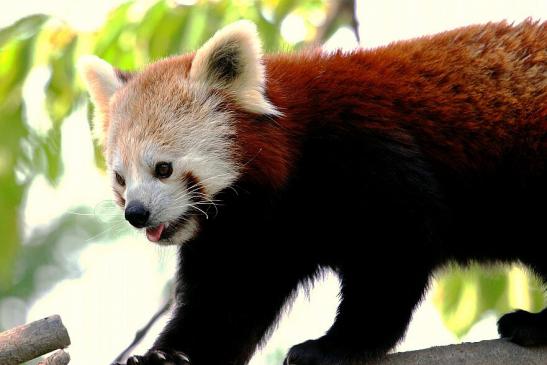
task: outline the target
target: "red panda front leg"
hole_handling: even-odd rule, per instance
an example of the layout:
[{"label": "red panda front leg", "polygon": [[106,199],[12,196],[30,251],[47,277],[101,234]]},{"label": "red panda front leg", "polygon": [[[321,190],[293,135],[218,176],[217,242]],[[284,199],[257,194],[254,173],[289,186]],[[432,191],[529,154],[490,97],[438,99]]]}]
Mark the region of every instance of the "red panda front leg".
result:
[{"label": "red panda front leg", "polygon": [[[173,316],[151,349],[143,356],[134,356],[128,360],[128,365],[186,365],[188,359],[191,365],[242,365],[247,363],[260,342],[276,320],[280,311],[297,286],[302,274],[302,266],[291,265],[281,272],[275,265],[249,259],[244,253],[256,258],[267,253],[259,254],[260,247],[254,248],[246,244],[246,239],[242,239],[241,245],[228,245],[234,243],[230,236],[225,236],[222,245],[214,247],[208,242],[200,241],[181,247],[181,262],[178,275],[177,306]],[[298,272],[290,268],[295,267]]]}]

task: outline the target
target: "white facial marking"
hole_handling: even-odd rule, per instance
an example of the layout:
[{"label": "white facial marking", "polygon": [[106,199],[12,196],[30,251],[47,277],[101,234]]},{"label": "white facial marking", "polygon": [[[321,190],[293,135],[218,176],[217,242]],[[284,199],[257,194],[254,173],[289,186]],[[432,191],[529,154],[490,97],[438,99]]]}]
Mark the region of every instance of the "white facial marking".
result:
[{"label": "white facial marking", "polygon": [[[219,109],[221,98],[198,86],[186,81],[180,85],[191,96],[187,105],[173,105],[168,102],[160,104],[151,104],[145,111],[135,115],[126,115],[115,110],[112,114],[111,141],[114,146],[111,164],[113,170],[119,172],[125,179],[125,199],[128,204],[133,201],[139,201],[151,212],[147,227],[155,227],[164,224],[164,232],[169,233],[165,239],[161,239],[158,244],[178,244],[186,242],[199,231],[199,216],[208,218],[207,211],[211,201],[218,192],[230,186],[239,177],[239,167],[234,158],[237,152],[233,142],[235,132],[231,113]],[[155,165],[161,162],[171,163],[173,171],[170,177],[161,179],[155,176]],[[128,93],[126,99],[120,100],[123,110],[126,104],[137,103],[139,95]],[[149,124],[149,120],[162,121],[153,125]],[[188,174],[197,180],[197,187],[192,179],[188,179]]]}]

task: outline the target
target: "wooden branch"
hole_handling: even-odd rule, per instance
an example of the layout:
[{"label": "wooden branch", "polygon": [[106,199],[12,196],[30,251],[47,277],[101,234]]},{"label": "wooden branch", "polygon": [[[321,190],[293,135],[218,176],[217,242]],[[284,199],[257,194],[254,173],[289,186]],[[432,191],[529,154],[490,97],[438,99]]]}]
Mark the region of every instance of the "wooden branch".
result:
[{"label": "wooden branch", "polygon": [[64,348],[71,344],[67,331],[58,315],[54,315],[25,325],[19,326],[1,333],[0,334],[0,364],[5,365],[16,365],[33,359],[55,350]]},{"label": "wooden branch", "polygon": [[45,360],[41,361],[38,365],[66,365],[70,362],[70,357],[68,353],[67,353],[63,350],[58,350],[50,356],[45,359]]},{"label": "wooden branch", "polygon": [[468,343],[438,347],[434,347],[422,350],[397,353],[389,355],[384,359],[366,365],[434,365],[438,364],[447,365],[534,365],[547,364],[547,347],[522,347],[505,340],[492,340],[473,343]]},{"label": "wooden branch", "polygon": [[360,38],[358,30],[358,23],[355,6],[355,0],[331,0],[327,2],[326,18],[324,22],[318,29],[317,27],[315,38],[311,44],[323,44],[327,39],[336,29],[340,22],[348,22],[354,33],[358,42],[360,42]]}]

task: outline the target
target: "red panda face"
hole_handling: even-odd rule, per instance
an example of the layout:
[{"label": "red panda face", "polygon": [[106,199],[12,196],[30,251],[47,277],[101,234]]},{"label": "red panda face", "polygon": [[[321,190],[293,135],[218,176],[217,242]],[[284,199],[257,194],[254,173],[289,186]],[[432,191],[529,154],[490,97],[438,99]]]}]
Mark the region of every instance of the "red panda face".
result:
[{"label": "red panda face", "polygon": [[[238,177],[237,147],[234,143],[234,128],[230,113],[218,107],[223,99],[181,78],[175,82],[165,79],[165,74],[156,75],[145,70],[141,75],[137,75],[125,88],[115,95],[111,103],[111,125],[108,138],[108,162],[114,187],[127,203],[125,212],[129,222],[138,228],[146,228],[147,237],[152,241],[164,244],[183,242],[195,235],[199,215],[207,215],[216,194],[233,183]],[[132,203],[142,205],[149,216],[145,222],[135,224],[128,211]],[[122,177],[125,184],[120,184],[117,177]],[[166,81],[174,84],[165,86]]]},{"label": "red panda face", "polygon": [[216,194],[234,183],[241,173],[240,148],[237,144],[234,112],[225,107],[227,99],[245,112],[260,114],[277,114],[276,110],[263,96],[264,75],[259,42],[253,24],[240,21],[220,31],[192,56],[180,56],[158,62],[129,77],[123,77],[104,61],[93,57],[84,58],[80,67],[97,111],[94,129],[100,131],[115,196],[121,207],[125,209],[125,217],[133,226],[144,229],[149,240],[161,244],[179,244],[188,241],[199,231],[199,216],[207,216]]}]

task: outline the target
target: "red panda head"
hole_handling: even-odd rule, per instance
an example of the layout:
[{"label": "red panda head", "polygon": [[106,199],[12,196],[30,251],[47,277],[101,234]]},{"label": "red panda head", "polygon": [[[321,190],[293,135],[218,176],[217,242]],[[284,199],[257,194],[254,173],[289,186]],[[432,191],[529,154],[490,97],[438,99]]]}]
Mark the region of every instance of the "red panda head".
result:
[{"label": "red panda head", "polygon": [[129,75],[119,72],[106,62],[94,56],[86,56],[79,62],[80,70],[95,107],[94,132],[103,146],[114,193],[129,222],[137,228],[144,228],[149,240],[162,244],[180,244],[192,238],[199,229],[198,215],[206,213],[208,205],[213,204],[217,193],[229,187],[240,177],[244,163],[241,143],[238,138],[237,114],[279,116],[279,111],[265,97],[265,76],[260,44],[254,24],[243,21],[228,26],[218,32],[194,54],[174,57],[154,63],[137,73]]}]

